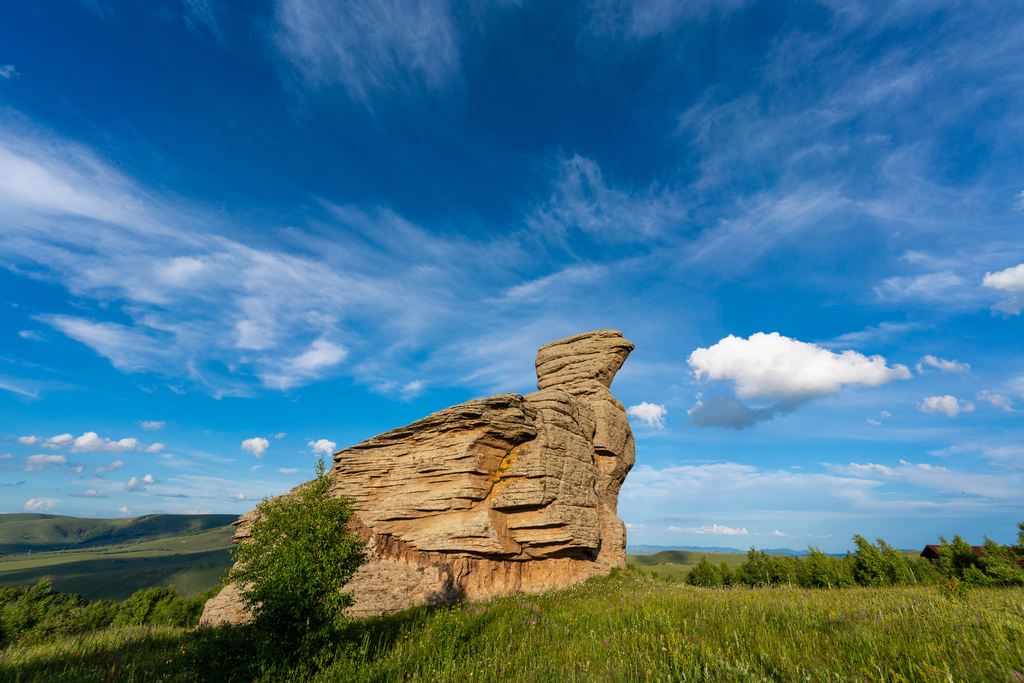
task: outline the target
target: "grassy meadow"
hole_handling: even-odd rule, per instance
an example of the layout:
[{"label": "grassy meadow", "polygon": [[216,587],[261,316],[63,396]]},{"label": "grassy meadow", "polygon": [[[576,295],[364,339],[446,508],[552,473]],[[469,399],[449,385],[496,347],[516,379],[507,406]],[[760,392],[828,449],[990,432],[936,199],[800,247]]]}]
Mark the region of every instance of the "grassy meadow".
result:
[{"label": "grassy meadow", "polygon": [[422,681],[1000,681],[1018,683],[1024,679],[1024,588],[975,588],[959,599],[944,598],[934,585],[816,590],[784,587],[704,589],[661,579],[634,570],[542,595],[520,595],[448,607],[416,608],[391,616],[351,624],[324,654],[319,671],[310,662],[288,663],[260,660],[261,646],[245,628],[187,629],[120,627],[69,637],[8,645],[0,654],[0,679],[19,682],[68,681]]},{"label": "grassy meadow", "polygon": [[237,518],[232,515],[153,515],[129,519],[89,519],[31,514],[0,515],[0,586],[32,585],[47,577],[55,591],[78,594],[90,600],[125,600],[138,590],[176,585],[180,596],[190,597],[220,585],[220,578],[230,566],[233,528],[228,525]]}]

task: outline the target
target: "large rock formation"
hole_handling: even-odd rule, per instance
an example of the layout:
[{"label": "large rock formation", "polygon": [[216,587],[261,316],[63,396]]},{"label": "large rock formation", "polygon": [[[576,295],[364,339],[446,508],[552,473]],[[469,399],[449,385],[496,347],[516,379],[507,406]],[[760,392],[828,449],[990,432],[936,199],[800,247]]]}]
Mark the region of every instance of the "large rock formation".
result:
[{"label": "large rock formation", "polygon": [[[541,346],[536,361],[539,391],[527,395],[503,394],[456,405],[333,454],[334,494],[352,497],[356,511],[351,526],[365,538],[370,559],[346,587],[354,591],[353,616],[383,615],[414,605],[560,588],[625,565],[626,530],[616,511],[619,490],[634,461],[634,443],[624,407],[609,391],[610,383],[634,346],[615,330],[600,330]],[[247,619],[233,585],[208,602],[203,615],[204,623],[239,622]],[[235,542],[244,542],[255,510],[237,520]]]}]

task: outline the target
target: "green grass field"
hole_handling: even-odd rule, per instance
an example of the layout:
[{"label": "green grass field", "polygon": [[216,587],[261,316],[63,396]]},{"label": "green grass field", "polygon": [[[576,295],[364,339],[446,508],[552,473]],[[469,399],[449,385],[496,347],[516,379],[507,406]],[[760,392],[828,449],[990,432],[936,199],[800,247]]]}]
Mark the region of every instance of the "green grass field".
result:
[{"label": "green grass field", "polygon": [[155,515],[131,519],[103,520],[37,515],[0,515],[0,545],[5,551],[0,557],[0,586],[32,585],[42,578],[49,578],[55,591],[79,594],[90,600],[124,600],[139,589],[176,585],[180,596],[189,597],[219,584],[219,577],[230,567],[233,527],[227,526],[237,518],[232,515]]},{"label": "green grass field", "polygon": [[12,645],[0,653],[0,679],[19,682],[77,681],[283,681],[593,681],[638,682],[671,681],[851,681],[904,683],[908,681],[993,681],[1018,683],[1024,679],[1024,588],[973,589],[963,600],[947,601],[934,586],[813,590],[783,587],[763,589],[707,589],[655,580],[638,571],[623,574],[540,595],[519,595],[450,607],[415,608],[390,617],[354,623],[336,642],[336,650],[323,670],[313,673],[307,663],[259,663],[260,647],[241,629],[115,629],[35,644]]}]

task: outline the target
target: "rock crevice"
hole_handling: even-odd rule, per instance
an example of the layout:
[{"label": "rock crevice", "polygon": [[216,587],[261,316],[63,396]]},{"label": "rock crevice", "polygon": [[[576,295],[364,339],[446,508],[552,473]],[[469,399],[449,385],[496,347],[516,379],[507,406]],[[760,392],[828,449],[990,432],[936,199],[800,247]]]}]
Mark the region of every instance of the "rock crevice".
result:
[{"label": "rock crevice", "polygon": [[[366,540],[370,561],[359,569],[346,588],[354,591],[353,616],[378,616],[414,606],[467,598],[480,599],[516,591],[532,592],[563,587],[625,565],[626,529],[616,513],[619,490],[635,459],[633,438],[624,407],[610,392],[611,381],[634,347],[616,330],[599,330],[543,345],[536,360],[538,391],[526,395],[502,394],[457,405],[336,452],[331,469],[334,495],[352,497],[355,513],[350,527]],[[230,586],[205,606],[203,623],[246,621],[236,589]],[[246,542],[254,510],[237,520],[235,542]]]}]

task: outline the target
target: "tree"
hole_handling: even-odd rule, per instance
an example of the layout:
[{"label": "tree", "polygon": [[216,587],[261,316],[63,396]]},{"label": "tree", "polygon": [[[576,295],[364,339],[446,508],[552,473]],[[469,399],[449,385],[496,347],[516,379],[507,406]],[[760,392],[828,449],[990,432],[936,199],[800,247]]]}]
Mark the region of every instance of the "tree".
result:
[{"label": "tree", "polygon": [[331,496],[331,482],[321,457],[315,468],[316,477],[289,494],[275,498],[265,498],[257,507],[257,518],[250,526],[251,537],[238,545],[234,552],[235,565],[228,574],[227,581],[238,585],[244,605],[253,612],[252,628],[271,637],[270,642],[294,654],[306,655],[319,649],[346,620],[344,610],[353,603],[353,594],[341,590],[366,559],[363,541],[346,527],[353,513],[352,499]]}]

